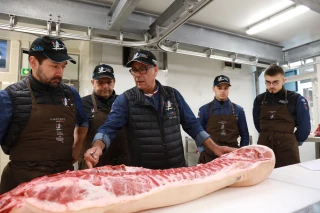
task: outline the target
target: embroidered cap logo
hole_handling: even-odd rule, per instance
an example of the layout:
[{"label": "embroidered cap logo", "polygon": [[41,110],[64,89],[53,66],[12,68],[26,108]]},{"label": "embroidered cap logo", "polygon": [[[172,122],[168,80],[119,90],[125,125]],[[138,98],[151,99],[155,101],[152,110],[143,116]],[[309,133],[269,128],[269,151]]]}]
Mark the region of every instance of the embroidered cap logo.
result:
[{"label": "embroidered cap logo", "polygon": [[112,72],[108,69],[103,67],[100,67],[98,73]]},{"label": "embroidered cap logo", "polygon": [[133,58],[135,59],[137,58],[144,57],[142,58],[147,58],[149,57],[145,54],[140,53],[136,53]]},{"label": "embroidered cap logo", "polygon": [[59,43],[57,39],[55,42],[52,42],[53,48],[51,48],[57,51],[60,50],[64,50],[65,48],[65,46],[64,45]]},{"label": "embroidered cap logo", "polygon": [[224,77],[220,76],[218,79],[218,81],[223,81],[223,80],[227,81],[229,80]]}]

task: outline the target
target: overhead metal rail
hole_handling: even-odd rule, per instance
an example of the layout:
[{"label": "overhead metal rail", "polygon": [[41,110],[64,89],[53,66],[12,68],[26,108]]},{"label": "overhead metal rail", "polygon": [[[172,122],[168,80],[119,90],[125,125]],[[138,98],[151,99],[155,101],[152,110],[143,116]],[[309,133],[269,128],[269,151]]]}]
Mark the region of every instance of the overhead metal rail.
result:
[{"label": "overhead metal rail", "polygon": [[[290,62],[284,59],[281,46],[263,41],[241,36],[227,32],[193,24],[185,24],[191,17],[207,5],[214,0],[176,0],[170,5],[166,11],[157,18],[149,14],[138,12],[132,12],[136,5],[135,0],[116,0],[114,4],[110,7],[101,5],[97,5],[84,0],[42,0],[42,4],[46,5],[45,9],[37,7],[27,7],[27,5],[37,4],[39,0],[2,0],[0,3],[0,19],[10,16],[8,23],[0,23],[0,29],[39,35],[48,35],[55,36],[67,39],[73,39],[104,43],[108,44],[135,47],[146,47],[165,51],[210,58],[220,60],[251,65],[261,67],[265,67],[271,63],[284,64]],[[43,29],[32,27],[28,27],[16,24],[16,22],[46,25]],[[305,56],[310,56],[310,54],[304,52],[305,55],[296,54],[294,59],[301,60]],[[168,39],[177,43],[174,47],[168,46],[164,41]],[[205,47],[209,51],[201,52],[195,51],[197,46]],[[229,52],[224,56],[215,55],[216,51]],[[183,45],[178,44],[189,44],[193,49],[183,49]],[[78,31],[75,33],[67,33],[68,29]],[[313,55],[320,55],[320,49],[312,54]],[[74,16],[75,13],[81,13],[81,16]],[[289,57],[294,54],[289,52]],[[243,59],[242,56],[248,56]]]}]

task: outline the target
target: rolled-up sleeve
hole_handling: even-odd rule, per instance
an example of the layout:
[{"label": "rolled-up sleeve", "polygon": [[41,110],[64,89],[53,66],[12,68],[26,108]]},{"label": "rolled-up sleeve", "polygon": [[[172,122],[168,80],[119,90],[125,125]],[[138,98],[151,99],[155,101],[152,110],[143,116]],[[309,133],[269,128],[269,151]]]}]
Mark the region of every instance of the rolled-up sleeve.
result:
[{"label": "rolled-up sleeve", "polygon": [[176,99],[179,106],[180,116],[180,122],[185,132],[191,136],[195,141],[197,146],[202,146],[204,141],[211,136],[206,132],[204,130],[193,113],[189,106],[184,99],[180,93],[176,90],[174,90]]},{"label": "rolled-up sleeve", "polygon": [[7,91],[3,90],[0,90],[0,144],[3,144],[3,139],[5,135],[11,121],[12,115],[12,103]]},{"label": "rolled-up sleeve", "polygon": [[74,95],[75,102],[77,114],[76,115],[76,126],[79,127],[87,127],[89,126],[87,116],[80,97],[78,92],[74,89],[76,88],[71,87],[72,91]]},{"label": "rolled-up sleeve", "polygon": [[92,143],[94,143],[94,141],[99,140],[103,141],[106,146],[106,148],[108,148],[117,135],[117,134],[122,128],[124,126],[128,123],[129,109],[127,101],[125,96],[122,94],[117,97],[114,102],[110,113],[107,118],[105,122],[97,131]]}]

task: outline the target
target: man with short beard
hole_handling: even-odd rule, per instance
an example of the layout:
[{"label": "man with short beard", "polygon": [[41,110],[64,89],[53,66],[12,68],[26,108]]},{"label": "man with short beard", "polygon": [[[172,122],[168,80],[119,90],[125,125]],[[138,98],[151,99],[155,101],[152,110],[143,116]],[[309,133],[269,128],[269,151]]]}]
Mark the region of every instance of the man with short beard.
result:
[{"label": "man with short beard", "polygon": [[[92,78],[91,83],[93,88],[93,92],[89,95],[82,98],[83,105],[86,112],[89,123],[89,128],[88,133],[84,142],[78,163],[78,169],[86,169],[88,168],[84,159],[84,155],[85,151],[91,147],[91,143],[99,127],[103,125],[107,117],[111,110],[112,105],[117,96],[114,90],[116,80],[114,74],[114,70],[111,66],[104,64],[96,66],[92,74]],[[97,165],[95,166],[110,165],[114,165],[127,164],[128,153],[126,136],[124,128],[116,136],[114,143],[109,147],[108,151],[101,156]]]},{"label": "man with short beard", "polygon": [[284,77],[284,70],[279,65],[272,65],[267,68],[264,74],[265,82],[267,91],[257,96],[254,102],[253,111],[253,116],[255,127],[260,134],[258,140],[258,144],[264,145],[270,147],[274,151],[276,159],[276,168],[293,164],[299,163],[300,161],[298,145],[301,145],[307,138],[310,133],[311,127],[308,102],[305,98],[298,93],[291,91],[285,89],[284,84],[286,80]]},{"label": "man with short beard", "polygon": [[29,62],[32,70],[28,77],[20,81],[9,86],[4,90],[0,90],[0,142],[3,152],[9,156],[10,161],[4,169],[1,178],[0,192],[1,194],[11,190],[20,184],[42,176],[66,171],[67,170],[73,170],[73,165],[78,159],[83,141],[87,132],[88,124],[84,109],[79,95],[75,89],[66,85],[61,82],[66,65],[68,61],[76,63],[68,54],[65,45],[61,40],[46,36],[35,39],[29,50]]}]

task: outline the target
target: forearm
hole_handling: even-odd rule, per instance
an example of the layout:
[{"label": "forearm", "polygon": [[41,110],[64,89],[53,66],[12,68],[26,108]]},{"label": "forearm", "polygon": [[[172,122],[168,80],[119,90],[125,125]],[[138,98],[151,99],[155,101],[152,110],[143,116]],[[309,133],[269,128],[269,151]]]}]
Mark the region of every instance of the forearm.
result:
[{"label": "forearm", "polygon": [[73,160],[73,162],[76,162],[80,156],[80,153],[82,148],[83,142],[85,139],[88,129],[87,127],[76,127],[74,131],[74,141],[72,154]]},{"label": "forearm", "polygon": [[203,146],[204,145],[211,150],[213,150],[217,147],[219,146],[210,138],[208,138],[203,142]]}]

